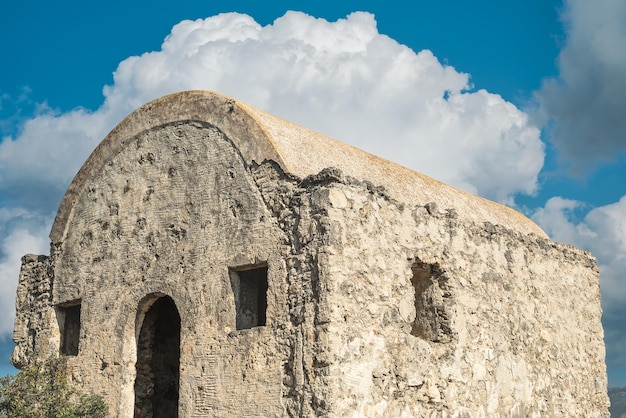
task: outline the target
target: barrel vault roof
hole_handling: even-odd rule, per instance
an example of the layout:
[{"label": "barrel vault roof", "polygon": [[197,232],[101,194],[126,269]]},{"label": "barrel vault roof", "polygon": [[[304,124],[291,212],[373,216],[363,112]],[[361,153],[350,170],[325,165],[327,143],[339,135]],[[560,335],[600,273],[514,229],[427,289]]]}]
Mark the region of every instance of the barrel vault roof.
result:
[{"label": "barrel vault roof", "polygon": [[301,178],[318,173],[324,168],[333,167],[339,169],[345,175],[383,187],[391,198],[408,205],[424,205],[432,202],[445,209],[454,209],[461,220],[498,224],[521,233],[533,233],[543,237],[547,236],[537,225],[520,213],[510,208],[460,190],[402,166],[371,154],[219,94],[208,91],[186,91],[165,96],[148,103],[133,112],[114,128],[92,153],[71,183],[61,203],[50,234],[51,241],[58,242],[63,240],[75,205],[89,178],[97,172],[138,134],[152,128],[180,121],[200,121],[216,126],[236,145],[247,163],[273,160],[286,172]]}]

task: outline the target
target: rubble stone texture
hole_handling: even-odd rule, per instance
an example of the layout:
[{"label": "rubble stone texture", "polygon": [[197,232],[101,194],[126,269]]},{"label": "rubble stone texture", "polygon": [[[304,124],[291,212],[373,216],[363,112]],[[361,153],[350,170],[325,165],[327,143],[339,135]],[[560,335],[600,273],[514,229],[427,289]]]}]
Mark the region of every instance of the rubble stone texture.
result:
[{"label": "rubble stone texture", "polygon": [[69,355],[70,379],[87,390],[103,395],[113,416],[248,417],[292,416],[297,417],[608,417],[608,400],[597,264],[591,254],[549,240],[541,229],[516,211],[447,186],[415,172],[211,92],[193,91],[166,96],[141,107],[117,126],[94,151],[75,178],[62,201],[51,234],[50,256],[24,256],[17,295],[13,363],[22,367],[33,357]]}]

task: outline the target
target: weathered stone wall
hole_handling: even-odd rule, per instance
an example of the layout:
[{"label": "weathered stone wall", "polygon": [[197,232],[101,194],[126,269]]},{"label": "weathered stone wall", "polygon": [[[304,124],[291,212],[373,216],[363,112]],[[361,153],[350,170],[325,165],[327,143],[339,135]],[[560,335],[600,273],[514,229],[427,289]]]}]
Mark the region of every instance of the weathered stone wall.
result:
[{"label": "weathered stone wall", "polygon": [[[160,358],[173,367],[172,354],[179,350],[178,413],[180,417],[231,416],[382,416],[475,417],[608,416],[597,265],[589,254],[538,236],[458,215],[455,209],[395,200],[382,188],[330,168],[302,179],[284,171],[284,166],[273,160],[245,160],[242,149],[217,127],[207,122],[181,120],[147,127],[88,161],[90,171],[81,171],[59,213],[65,223],[54,226],[51,257],[25,256],[18,288],[14,362],[23,365],[31,353],[41,357],[67,352],[74,382],[105,397],[112,416],[150,415],[159,405],[150,398],[175,386],[151,360]],[[229,128],[242,144],[253,129],[236,129],[237,116],[225,101]],[[527,220],[515,218],[508,224],[529,231],[539,230]],[[158,306],[171,299],[175,307],[164,319]],[[180,330],[180,344],[174,336],[158,327],[165,324]],[[141,113],[127,125],[151,120]],[[482,219],[490,205],[478,200]],[[256,153],[253,137],[246,146]]]},{"label": "weathered stone wall", "polygon": [[21,368],[27,366],[32,356],[37,355],[46,356],[58,353],[60,341],[59,329],[54,309],[51,302],[52,298],[52,276],[50,258],[46,256],[29,254],[22,257],[22,262],[16,297],[16,316],[13,337],[16,347],[10,360],[16,367]]},{"label": "weathered stone wall", "polygon": [[411,207],[395,202],[374,186],[343,177],[337,170],[328,170],[299,182],[296,189],[283,179],[272,190],[268,166],[257,169],[265,174],[256,179],[266,199],[273,203],[292,195],[275,210],[282,229],[291,224],[291,248],[309,248],[307,258],[292,273],[313,268],[309,293],[314,297],[301,305],[303,329],[310,345],[303,344],[305,357],[299,382],[311,382],[304,395],[312,409],[302,411],[308,416],[514,416],[606,416],[607,400],[597,265],[591,254],[532,235],[525,235],[491,224],[461,224],[452,210],[444,210],[432,204]]},{"label": "weathered stone wall", "polygon": [[[229,415],[231,411],[269,416],[282,414],[281,397],[281,353],[269,327],[236,331],[234,306],[228,268],[263,263],[268,264],[268,322],[270,326],[286,316],[282,301],[284,268],[277,241],[278,233],[236,149],[214,127],[191,125],[164,126],[132,139],[132,143],[106,165],[103,172],[91,178],[84,194],[80,195],[70,227],[55,264],[52,305],[59,306],[69,302],[81,304],[81,336],[78,356],[70,358],[74,380],[85,388],[105,395],[112,411],[119,416],[130,416],[133,410],[136,351],[136,338],[141,324],[136,321],[138,308],[146,310],[161,294],[172,297],[181,315],[181,363],[180,412],[182,416]],[[44,283],[49,274],[37,271]],[[50,333],[49,345],[58,344]],[[23,275],[31,275],[26,268]],[[38,339],[46,341],[45,334]]]},{"label": "weathered stone wall", "polygon": [[[321,264],[320,281],[327,284],[329,297],[325,305],[330,317],[323,337],[328,348],[326,361],[330,366],[328,400],[333,416],[465,416],[478,417],[607,416],[606,375],[600,318],[598,272],[595,260],[587,253],[534,236],[527,236],[486,223],[482,225],[463,225],[458,222],[453,211],[431,205],[411,207],[400,205],[377,193],[368,193],[359,185],[337,183],[316,193],[319,205],[328,208],[329,240]],[[416,312],[416,305],[424,310]]]}]

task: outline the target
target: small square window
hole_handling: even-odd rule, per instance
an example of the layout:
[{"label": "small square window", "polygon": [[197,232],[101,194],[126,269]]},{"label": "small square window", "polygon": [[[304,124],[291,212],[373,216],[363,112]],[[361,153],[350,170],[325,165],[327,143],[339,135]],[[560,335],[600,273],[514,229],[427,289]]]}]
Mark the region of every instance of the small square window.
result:
[{"label": "small square window", "polygon": [[243,268],[233,268],[229,269],[229,273],[235,302],[236,314],[236,329],[241,330],[266,325],[267,297],[267,292],[268,286],[267,275],[268,269],[266,265]]}]

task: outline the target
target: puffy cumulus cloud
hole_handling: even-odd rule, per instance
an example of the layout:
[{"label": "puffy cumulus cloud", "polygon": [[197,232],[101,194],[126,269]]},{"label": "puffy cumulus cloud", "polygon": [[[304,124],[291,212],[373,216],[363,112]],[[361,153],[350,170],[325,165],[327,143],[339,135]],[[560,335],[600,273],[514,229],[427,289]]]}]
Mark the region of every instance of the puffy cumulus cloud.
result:
[{"label": "puffy cumulus cloud", "polygon": [[104,88],[109,106],[131,103],[136,106],[163,94],[188,89],[209,89],[218,91],[475,193],[501,201],[508,201],[516,192],[531,193],[536,189],[536,177],[543,164],[544,150],[537,129],[529,121],[527,115],[500,97],[482,90],[470,93],[467,75],[441,64],[429,50],[416,52],[377,31],[375,18],[369,13],[354,13],[336,23],[295,12],[290,12],[264,28],[247,15],[224,14],[202,20],[181,22],[173,28],[160,50],[122,61],[114,75],[114,85]]},{"label": "puffy cumulus cloud", "polygon": [[577,221],[576,211],[586,209],[581,202],[556,197],[549,200],[543,208],[539,208],[532,217],[554,240],[571,244],[589,251],[597,258],[600,270],[602,301],[604,311],[603,318],[607,348],[607,363],[611,366],[626,366],[626,337],[623,331],[626,326],[626,273],[626,196],[623,196],[618,202],[590,210],[581,221]]},{"label": "puffy cumulus cloud", "polygon": [[622,0],[600,0],[591,2],[586,0],[566,0],[563,16],[567,35],[566,42],[558,58],[559,77],[545,80],[541,89],[536,94],[540,107],[540,113],[544,120],[552,120],[551,141],[557,146],[561,153],[578,171],[591,161],[610,160],[616,152],[626,152],[626,119],[623,112],[626,107],[626,34],[626,3]]}]

